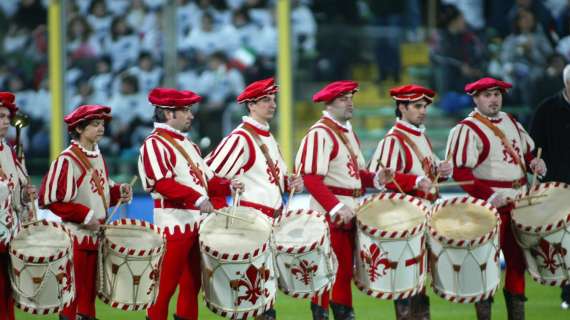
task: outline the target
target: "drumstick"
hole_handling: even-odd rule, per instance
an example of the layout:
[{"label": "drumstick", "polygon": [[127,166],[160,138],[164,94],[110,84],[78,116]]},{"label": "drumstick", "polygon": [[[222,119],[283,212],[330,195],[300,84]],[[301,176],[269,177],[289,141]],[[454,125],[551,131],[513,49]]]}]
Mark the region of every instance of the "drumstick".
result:
[{"label": "drumstick", "polygon": [[252,220],[228,213],[218,210],[213,210],[214,213],[222,215],[227,217],[230,218],[246,222],[250,224],[254,223],[253,222]]},{"label": "drumstick", "polygon": [[434,184],[437,188],[454,186],[469,185],[474,184],[474,182],[473,180],[469,180],[467,181],[452,181],[448,182],[436,183]]},{"label": "drumstick", "polygon": [[[230,214],[231,216],[235,216],[235,213],[239,204],[241,193],[237,189],[232,200],[232,206]],[[229,217],[226,220],[226,229],[230,227],[233,222],[233,218]],[[239,172],[239,176],[242,176],[244,171],[244,170],[242,167]]]},{"label": "drumstick", "polygon": [[[438,169],[438,171],[433,182],[437,184],[441,175],[441,171],[440,173]],[[429,193],[436,193],[438,190],[439,189],[434,186],[433,185]],[[450,162],[451,160],[451,154],[449,153],[446,158],[445,162]]]},{"label": "drumstick", "polygon": [[[395,176],[396,172],[394,170],[394,175],[390,181],[394,183],[400,193],[404,193],[401,187],[397,181],[396,182]],[[384,170],[388,169],[379,161],[378,163],[380,167]]]},{"label": "drumstick", "polygon": [[[105,223],[106,224],[110,223],[111,220],[116,213],[118,209],[122,204],[123,202],[123,198],[120,198],[118,203],[115,205],[114,209],[110,215],[107,219]],[[131,191],[132,189],[138,178],[138,176],[134,175],[129,185],[131,186]]]},{"label": "drumstick", "polygon": [[[292,199],[295,192],[295,189],[292,189],[289,195],[288,199],[287,204],[284,211],[285,215],[287,213]],[[301,166],[299,166],[299,167],[295,173],[294,176],[299,176],[301,168]]]},{"label": "drumstick", "polygon": [[[536,186],[537,173],[536,169],[533,173],[530,189],[529,193],[532,193],[535,186]],[[542,152],[542,148],[540,147],[539,147],[537,152],[537,156],[536,159],[540,160]],[[532,203],[531,198],[528,199],[528,204],[531,205]]]}]

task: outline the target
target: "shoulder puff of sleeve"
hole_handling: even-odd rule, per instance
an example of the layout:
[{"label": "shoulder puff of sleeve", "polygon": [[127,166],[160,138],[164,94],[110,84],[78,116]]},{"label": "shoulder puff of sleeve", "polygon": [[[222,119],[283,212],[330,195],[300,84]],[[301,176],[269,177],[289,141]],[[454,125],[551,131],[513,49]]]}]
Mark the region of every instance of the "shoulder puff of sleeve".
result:
[{"label": "shoulder puff of sleeve", "polygon": [[176,164],[176,157],[174,150],[171,146],[167,146],[165,142],[156,136],[150,135],[144,142],[140,150],[141,156],[141,160],[146,176],[151,179],[157,181],[164,178],[173,178],[173,169]]},{"label": "shoulder puff of sleeve", "polygon": [[490,151],[490,143],[488,138],[476,124],[470,121],[463,121],[451,130],[446,149],[446,156],[452,159],[453,166],[460,168],[462,167],[473,168],[486,159]]},{"label": "shoulder puff of sleeve", "polygon": [[312,174],[323,175],[328,172],[328,166],[329,162],[336,157],[338,153],[339,143],[333,133],[328,129],[318,126],[310,129],[306,136],[302,140],[296,159],[297,168],[300,166],[302,174]]},{"label": "shoulder puff of sleeve", "polygon": [[236,130],[223,139],[220,143],[206,158],[206,163],[213,172],[223,177],[233,177],[241,169],[247,170],[254,164],[256,155],[254,151],[255,149],[253,140],[242,130]]}]

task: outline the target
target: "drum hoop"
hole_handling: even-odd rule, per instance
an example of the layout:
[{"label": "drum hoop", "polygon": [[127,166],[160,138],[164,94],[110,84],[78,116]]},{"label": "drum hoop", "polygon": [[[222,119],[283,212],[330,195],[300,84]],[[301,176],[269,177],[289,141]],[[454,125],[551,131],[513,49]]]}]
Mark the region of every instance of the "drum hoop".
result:
[{"label": "drum hoop", "polygon": [[158,254],[163,250],[165,246],[165,242],[164,237],[160,232],[160,228],[151,223],[147,222],[143,220],[133,219],[121,219],[113,222],[110,226],[130,226],[142,231],[145,230],[149,231],[159,236],[162,240],[161,245],[150,249],[131,249],[124,247],[124,245],[113,242],[110,238],[103,236],[105,235],[104,231],[102,234],[103,240],[100,245],[105,245],[113,251],[119,254],[124,255],[130,256],[145,257],[152,256]]},{"label": "drum hoop", "polygon": [[[515,215],[510,215],[513,223],[517,230],[524,233],[540,235],[545,235],[553,233],[565,228],[570,222],[570,211],[564,217],[553,223],[545,225],[538,226],[528,225],[521,222],[515,218]],[[562,189],[570,189],[570,185],[562,182],[548,182],[546,183],[542,183],[537,185],[533,188],[528,190],[522,194],[517,196],[516,200],[517,199],[528,196],[532,193],[537,191],[544,190],[551,188]]]},{"label": "drum hoop", "polygon": [[405,299],[414,295],[423,290],[425,286],[426,274],[424,271],[424,280],[417,287],[399,292],[395,292],[381,291],[368,288],[363,284],[355,277],[352,278],[356,286],[360,291],[369,296],[379,299],[390,300],[394,300]]},{"label": "drum hoop", "polygon": [[[56,254],[51,255],[47,257],[33,256],[26,254],[20,252],[20,249],[15,249],[10,246],[10,251],[11,256],[15,257],[24,262],[29,263],[34,263],[39,264],[56,261],[64,257],[69,255],[73,246],[73,237],[70,231],[63,225],[59,223],[51,221],[43,220],[39,220],[23,226],[20,232],[27,229],[39,226],[46,226],[61,230],[68,236],[69,242],[69,246],[62,250],[58,250]],[[11,240],[13,241],[18,235]]]},{"label": "drum hoop", "polygon": [[559,279],[547,280],[543,278],[527,268],[528,271],[534,281],[540,284],[548,286],[558,286],[556,287],[564,286],[570,283],[570,279]]},{"label": "drum hoop", "polygon": [[45,315],[49,314],[58,313],[62,311],[66,308],[70,306],[73,299],[70,299],[70,301],[65,303],[61,306],[51,307],[53,308],[42,308],[44,307],[35,308],[28,305],[23,304],[17,301],[15,301],[15,303],[16,307],[22,311],[30,314],[39,315]]},{"label": "drum hoop", "polygon": [[435,286],[434,282],[432,282],[431,286],[433,290],[436,294],[442,298],[451,302],[458,303],[465,303],[463,304],[471,303],[475,303],[484,300],[488,299],[494,296],[496,291],[500,285],[500,282],[492,289],[486,293],[475,296],[467,297],[462,297],[457,295],[445,293]]},{"label": "drum hoop", "polygon": [[136,311],[144,309],[147,309],[153,303],[140,303],[136,304],[126,303],[115,301],[115,300],[108,297],[100,292],[98,292],[97,295],[99,299],[100,299],[106,304],[113,308],[118,309],[125,311]]},{"label": "drum hoop", "polygon": [[292,210],[288,211],[285,215],[281,215],[276,222],[275,226],[279,226],[285,219],[295,215],[307,214],[319,219],[323,221],[325,227],[325,231],[321,237],[311,243],[302,245],[297,245],[287,246],[275,244],[275,250],[276,250],[282,253],[293,254],[300,254],[313,251],[319,246],[322,246],[330,233],[329,229],[323,214],[320,213],[314,210],[299,209],[294,211]]},{"label": "drum hoop", "polygon": [[205,299],[206,305],[208,309],[220,316],[233,319],[244,319],[250,317],[254,317],[260,315],[268,310],[272,308],[275,302],[275,295],[269,301],[263,308],[259,308],[252,311],[239,311],[235,309],[228,309],[220,306]]},{"label": "drum hoop", "polygon": [[[430,215],[429,234],[436,240],[448,246],[470,248],[481,246],[491,240],[499,232],[501,221],[498,212],[495,207],[494,207],[484,200],[475,198],[470,196],[466,196],[462,197],[457,197],[446,200],[438,204],[433,207]],[[452,205],[458,203],[479,205],[491,211],[494,215],[497,223],[492,229],[485,234],[472,240],[456,239],[452,239],[441,234],[433,227],[431,220],[436,212],[445,207]]]},{"label": "drum hoop", "polygon": [[407,230],[399,231],[391,231],[383,230],[377,227],[372,227],[362,222],[359,218],[358,212],[361,208],[374,201],[383,200],[393,200],[401,202],[407,202],[411,204],[421,211],[427,218],[429,215],[429,211],[420,198],[414,197],[406,194],[398,193],[390,193],[383,192],[367,197],[361,200],[358,206],[356,218],[357,225],[361,231],[370,236],[375,238],[396,239],[406,239],[423,232],[427,223],[427,219],[411,228]]}]

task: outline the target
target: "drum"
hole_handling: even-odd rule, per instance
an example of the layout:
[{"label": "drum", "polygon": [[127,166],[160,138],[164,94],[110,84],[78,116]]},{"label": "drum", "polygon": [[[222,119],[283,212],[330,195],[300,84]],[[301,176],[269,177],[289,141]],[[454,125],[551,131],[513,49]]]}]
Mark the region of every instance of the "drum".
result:
[{"label": "drum", "polygon": [[279,217],[274,228],[275,259],[279,275],[278,282],[279,288],[286,294],[296,298],[309,298],[321,294],[332,286],[336,277],[337,267],[336,257],[332,251],[328,225],[323,214],[310,210],[301,210],[290,211]]},{"label": "drum", "polygon": [[354,280],[357,287],[363,292],[376,298],[394,300],[406,298],[415,294],[424,288],[427,260],[425,244],[426,240],[425,232],[428,210],[421,199],[398,193],[381,193],[362,200],[357,208],[356,219],[357,225]]},{"label": "drum", "polygon": [[226,208],[224,212],[231,212],[249,221],[233,219],[217,214],[210,214],[202,223],[200,227],[199,238],[202,268],[202,283],[207,307],[215,313],[221,316],[233,319],[243,319],[259,315],[271,308],[274,302],[277,288],[277,277],[275,273],[274,261],[270,246],[270,241],[272,228],[270,220],[262,213],[252,208],[246,207],[236,207],[232,209]]},{"label": "drum", "polygon": [[23,226],[21,230],[12,240],[9,251],[11,263],[11,267],[9,271],[15,300],[17,307],[26,312],[34,314],[46,314],[59,312],[64,308],[70,305],[75,295],[72,259],[73,246],[72,237],[68,230],[61,224],[41,220]]},{"label": "drum", "polygon": [[499,243],[499,229],[500,221],[498,213],[495,208],[485,201],[471,197],[461,197],[446,200],[436,205],[432,208],[429,226],[428,246],[430,253],[429,259],[432,279],[432,287],[437,294],[448,301],[459,303],[474,303],[492,297],[499,285],[501,272],[499,261],[500,252]]},{"label": "drum", "polygon": [[102,238],[99,243],[97,289],[99,298],[111,307],[123,310],[138,310],[145,309],[153,304],[158,293],[159,283],[160,266],[165,249],[165,243],[158,227],[141,220],[121,219],[103,227]]},{"label": "drum", "polygon": [[[545,285],[559,286],[568,282],[570,278],[570,256],[568,252],[570,248],[570,186],[563,183],[554,182],[539,184],[529,191],[524,192],[516,198],[516,206],[512,213],[515,236],[523,251],[527,265],[527,269],[534,280]],[[535,197],[529,199],[529,196]]]}]

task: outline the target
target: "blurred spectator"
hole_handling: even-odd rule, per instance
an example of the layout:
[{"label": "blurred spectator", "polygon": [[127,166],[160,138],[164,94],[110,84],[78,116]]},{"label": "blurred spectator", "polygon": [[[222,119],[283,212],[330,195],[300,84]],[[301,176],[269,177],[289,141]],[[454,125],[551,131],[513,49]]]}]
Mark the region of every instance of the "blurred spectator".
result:
[{"label": "blurred spectator", "polygon": [[189,0],[177,0],[176,3],[177,4],[176,11],[177,21],[176,19],[177,37],[177,42],[180,44],[193,27],[193,23],[196,19],[199,23],[199,18],[195,18],[195,15],[201,14],[198,10],[197,5],[193,1]]},{"label": "blurred spectator", "polygon": [[313,4],[312,9],[314,10],[317,21],[328,24],[338,24],[353,25],[358,24],[361,22],[358,5],[358,1],[334,0],[313,0]]},{"label": "blurred spectator", "polygon": [[535,22],[538,28],[540,28],[544,33],[546,37],[551,37],[550,33],[553,31],[556,32],[556,23],[553,17],[548,9],[544,6],[543,1],[535,0],[516,0],[514,6],[509,10],[508,17],[509,25],[512,26],[511,33],[516,32],[516,28],[517,20],[519,20],[519,16],[518,12],[521,10],[525,10],[533,13]]},{"label": "blurred spectator", "polygon": [[264,26],[272,23],[272,16],[271,12],[268,8],[267,1],[265,0],[245,0],[243,7],[248,11],[252,21],[260,26]]},{"label": "blurred spectator", "polygon": [[242,8],[237,10],[233,12],[232,19],[232,25],[236,30],[238,34],[240,41],[241,45],[246,47],[251,48],[255,45],[254,43],[257,39],[261,28],[251,21],[248,10]]},{"label": "blurred spectator", "polygon": [[231,13],[227,10],[227,6],[224,0],[196,0],[198,5],[196,14],[192,16],[193,20],[191,22],[191,27],[196,28],[201,24],[201,19],[204,14],[210,14],[212,17],[214,25],[220,26],[225,25],[229,25],[231,22]]},{"label": "blurred spectator", "polygon": [[31,32],[35,31],[38,27],[46,25],[47,19],[47,11],[43,4],[38,0],[20,0],[18,8],[13,17],[13,20],[16,25],[27,30]]},{"label": "blurred spectator", "polygon": [[140,46],[139,38],[137,36],[128,25],[124,17],[123,16],[114,18],[111,27],[111,34],[105,40],[105,45],[106,53],[110,55],[112,59],[112,69],[116,72],[122,71],[130,65],[136,62],[139,54]]},{"label": "blurred spectator", "polygon": [[442,4],[443,3],[456,6],[458,10],[460,10],[470,28],[475,31],[481,31],[485,27],[484,6],[484,0],[470,0],[466,1],[462,0],[442,0]]},{"label": "blurred spectator", "polygon": [[313,54],[316,49],[316,37],[317,27],[315,19],[310,9],[306,5],[301,4],[299,0],[293,0],[291,6],[292,6],[291,17],[292,30],[293,38],[296,44],[296,46],[302,53],[309,54]]},{"label": "blurred spectator", "polygon": [[447,112],[453,113],[463,108],[470,107],[471,103],[469,99],[465,99],[463,92],[464,85],[482,76],[486,67],[485,62],[486,53],[484,45],[476,35],[468,29],[462,14],[454,5],[445,5],[440,9],[439,26],[430,54],[433,65],[435,87],[441,98],[441,104]]},{"label": "blurred spectator", "polygon": [[152,112],[148,112],[148,104],[145,93],[140,92],[137,78],[127,74],[120,77],[120,87],[119,92],[115,93],[109,102],[109,105],[112,109],[113,120],[111,123],[111,135],[114,141],[118,143],[119,150],[126,150],[132,147],[138,148],[140,145],[133,145],[132,137],[138,125],[146,125],[150,127]]},{"label": "blurred spectator", "polygon": [[126,16],[126,20],[129,25],[142,39],[146,33],[154,29],[159,23],[156,12],[150,12],[145,4],[144,0],[133,0],[129,8],[128,12]]},{"label": "blurred spectator", "polygon": [[126,14],[132,0],[106,0],[106,4],[109,11],[112,15],[116,17],[119,16],[123,16]]},{"label": "blurred spectator", "polygon": [[[228,68],[226,55],[221,52],[216,52],[209,57],[208,62],[208,67],[202,74],[200,78],[201,87],[199,93],[204,99],[200,105],[197,112],[197,118],[200,119],[198,131],[201,137],[209,137],[212,146],[218,145],[224,135],[230,131],[234,126],[231,122],[231,114],[232,110],[230,106],[235,105],[235,100],[237,96],[244,88],[244,81],[242,76],[236,69]],[[225,114],[228,109],[229,113]]]},{"label": "blurred spectator", "polygon": [[504,76],[507,81],[513,83],[513,90],[511,90],[510,95],[514,103],[522,103],[525,105],[530,106],[532,102],[533,83],[542,76],[548,56],[552,53],[552,49],[548,40],[542,30],[538,26],[533,13],[527,10],[521,9],[518,13],[515,21],[514,32],[504,40],[501,53],[501,61],[503,65]]},{"label": "blurred spectator", "polygon": [[142,92],[147,92],[151,91],[154,87],[159,87],[162,81],[163,73],[162,68],[155,65],[153,58],[149,52],[141,52],[138,59],[138,64],[127,70],[128,74],[132,75],[138,79],[139,87]]},{"label": "blurred spectator", "polygon": [[112,94],[113,73],[111,73],[111,60],[109,56],[103,56],[96,62],[95,69],[95,73],[89,80],[90,83],[96,95],[95,100],[99,101],[99,103],[104,104],[109,100]]},{"label": "blurred spectator", "polygon": [[108,35],[111,29],[112,17],[107,11],[107,7],[104,0],[94,0],[91,4],[89,8],[89,15],[87,16],[87,20],[93,30],[95,36],[100,43],[102,43]]},{"label": "blurred spectator", "polygon": [[567,61],[563,55],[557,54],[556,53],[549,56],[546,69],[543,75],[534,81],[532,88],[534,88],[533,93],[533,98],[531,104],[531,108],[536,108],[540,102],[546,98],[555,94],[564,88],[564,83],[559,80],[562,78],[563,71]]},{"label": "blurred spectator", "polygon": [[101,45],[92,34],[92,30],[87,21],[83,16],[75,16],[69,21],[67,29],[67,50],[72,62],[76,60],[93,60],[101,54]]},{"label": "blurred spectator", "polygon": [[76,84],[76,93],[70,100],[69,105],[74,109],[82,105],[91,104],[106,104],[102,101],[97,101],[95,97],[93,88],[90,82],[85,78],[81,78]]},{"label": "blurred spectator", "polygon": [[190,58],[185,54],[179,51],[178,55],[177,64],[178,71],[177,78],[177,88],[183,90],[191,90],[197,92],[202,92],[200,85],[200,76],[196,69],[192,68]]}]

